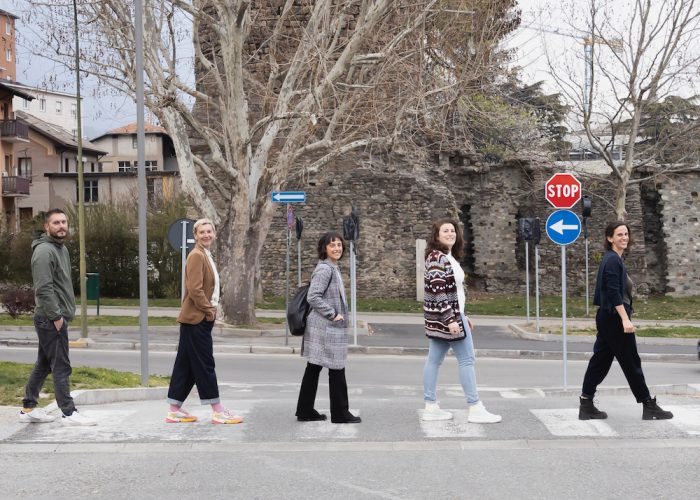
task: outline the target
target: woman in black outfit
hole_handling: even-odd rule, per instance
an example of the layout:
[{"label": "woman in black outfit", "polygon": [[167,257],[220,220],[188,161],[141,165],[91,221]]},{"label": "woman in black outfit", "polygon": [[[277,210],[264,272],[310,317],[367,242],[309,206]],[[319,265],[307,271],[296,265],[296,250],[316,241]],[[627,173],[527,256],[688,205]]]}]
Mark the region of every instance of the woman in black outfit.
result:
[{"label": "woman in black outfit", "polygon": [[597,337],[584,379],[580,401],[579,420],[606,419],[608,414],[594,407],[593,399],[598,385],[605,379],[615,357],[618,362],[638,403],[643,403],[643,420],[672,419],[673,414],[660,408],[652,397],[646,384],[636,346],[635,326],[631,323],[633,282],[629,277],[621,256],[631,243],[630,228],[625,222],[612,222],[605,229],[605,252],[598,271],[594,299],[594,304],[599,306],[596,316]]}]

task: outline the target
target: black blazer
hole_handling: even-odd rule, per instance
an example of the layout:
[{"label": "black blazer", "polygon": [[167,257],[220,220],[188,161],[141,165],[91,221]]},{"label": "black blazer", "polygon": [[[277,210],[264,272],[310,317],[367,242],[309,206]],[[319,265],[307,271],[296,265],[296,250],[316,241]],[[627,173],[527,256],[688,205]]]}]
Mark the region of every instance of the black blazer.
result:
[{"label": "black blazer", "polygon": [[631,300],[629,306],[623,303],[623,294],[627,279],[627,271],[622,259],[617,253],[612,250],[607,250],[604,255],[598,271],[597,276],[594,298],[594,305],[596,305],[608,313],[612,313],[619,304],[624,306],[630,318],[632,313]]}]

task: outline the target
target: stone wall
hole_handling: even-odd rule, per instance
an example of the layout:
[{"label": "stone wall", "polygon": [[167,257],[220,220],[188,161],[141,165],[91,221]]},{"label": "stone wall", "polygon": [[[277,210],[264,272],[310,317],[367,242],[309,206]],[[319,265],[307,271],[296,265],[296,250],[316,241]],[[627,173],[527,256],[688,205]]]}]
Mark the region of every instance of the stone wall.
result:
[{"label": "stone wall", "polygon": [[[407,159],[392,159],[383,164],[371,163],[359,155],[335,164],[304,186],[286,186],[290,190],[306,190],[308,203],[294,205],[296,213],[304,219],[306,229],[301,242],[303,281],[307,281],[316,263],[316,242],[322,232],[331,229],[342,232],[342,220],[354,202],[360,217],[361,232],[357,250],[358,296],[379,298],[411,298],[415,296],[415,239],[427,239],[431,221],[446,215],[461,219],[465,226],[467,253],[463,263],[471,289],[503,293],[525,293],[525,244],[517,235],[517,220],[521,217],[540,217],[543,237],[538,248],[540,256],[540,289],[543,294],[561,294],[561,247],[550,242],[544,231],[545,220],[555,210],[544,200],[544,184],[553,171],[543,167],[534,168],[526,164],[487,166],[462,160],[457,165],[444,158],[422,165],[409,166]],[[634,240],[626,262],[639,294],[670,292],[675,295],[700,294],[700,225],[698,221],[698,192],[700,188],[700,175],[694,174],[659,184],[632,184],[628,192],[628,219]],[[612,184],[606,178],[595,182],[583,179],[583,193],[592,197],[592,216],[587,222],[588,235],[589,291],[593,291],[597,267],[603,253],[603,234],[606,224],[614,219]],[[261,261],[262,286],[266,294],[283,294],[286,244],[285,206],[280,204]],[[566,249],[568,295],[584,295],[586,287],[586,241],[583,235]],[[293,236],[291,266],[292,290],[297,282],[296,240]],[[535,251],[531,242],[529,248],[531,295],[535,285]],[[347,279],[349,262],[345,260],[343,268]],[[580,204],[572,209],[580,216]]]},{"label": "stone wall", "polygon": [[700,216],[700,200],[698,196],[700,189],[700,173],[689,173],[681,176],[665,180],[659,189],[664,238],[666,250],[667,282],[667,291],[670,295],[677,296],[700,295],[700,224],[698,220]]}]

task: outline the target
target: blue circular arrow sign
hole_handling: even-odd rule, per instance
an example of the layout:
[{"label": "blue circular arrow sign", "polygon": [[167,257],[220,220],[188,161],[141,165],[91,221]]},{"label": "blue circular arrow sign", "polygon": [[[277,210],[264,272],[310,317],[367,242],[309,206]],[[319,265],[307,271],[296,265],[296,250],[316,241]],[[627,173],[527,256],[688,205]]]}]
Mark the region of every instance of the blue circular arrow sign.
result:
[{"label": "blue circular arrow sign", "polygon": [[553,243],[564,246],[573,243],[580,235],[582,226],[580,220],[576,214],[569,210],[557,210],[550,215],[546,222],[546,229],[547,235]]}]

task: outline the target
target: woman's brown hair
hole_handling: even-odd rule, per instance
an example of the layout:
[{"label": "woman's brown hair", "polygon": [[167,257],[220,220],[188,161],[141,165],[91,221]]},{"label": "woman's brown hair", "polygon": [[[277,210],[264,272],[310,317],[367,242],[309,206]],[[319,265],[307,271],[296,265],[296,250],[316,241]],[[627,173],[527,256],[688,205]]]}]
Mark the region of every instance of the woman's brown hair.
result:
[{"label": "woman's brown hair", "polygon": [[631,230],[629,226],[626,222],[622,221],[616,221],[608,224],[605,229],[604,234],[604,246],[605,250],[612,250],[612,243],[607,239],[613,237],[616,229],[621,226],[625,226],[628,231],[628,249],[632,244],[633,242]]},{"label": "woman's brown hair", "polygon": [[451,250],[439,242],[439,232],[441,227],[446,224],[450,224],[454,227],[456,234],[456,239],[451,251],[452,256],[458,261],[462,260],[464,256],[464,241],[461,229],[459,223],[449,218],[441,218],[432,223],[431,234],[427,244],[425,256],[427,257],[429,253],[435,250],[439,250],[446,254]]}]

